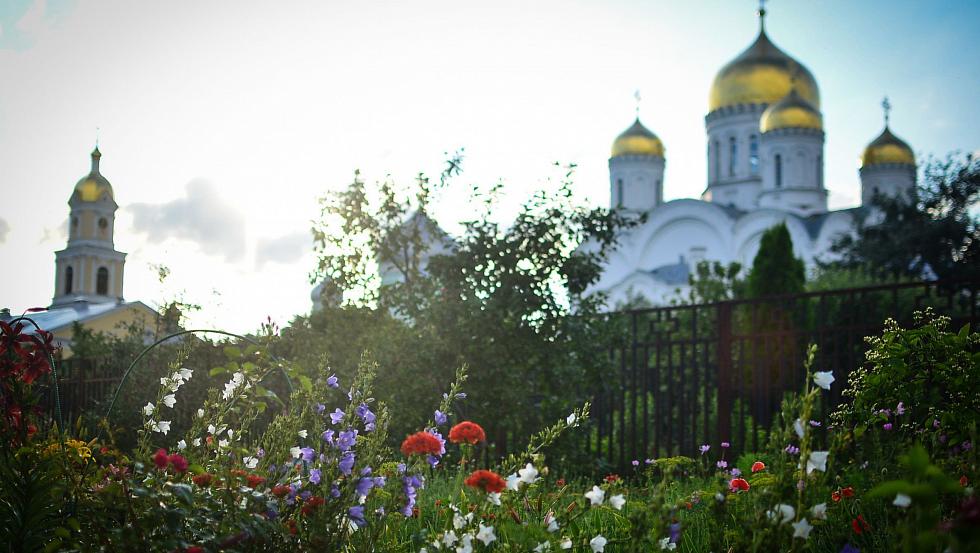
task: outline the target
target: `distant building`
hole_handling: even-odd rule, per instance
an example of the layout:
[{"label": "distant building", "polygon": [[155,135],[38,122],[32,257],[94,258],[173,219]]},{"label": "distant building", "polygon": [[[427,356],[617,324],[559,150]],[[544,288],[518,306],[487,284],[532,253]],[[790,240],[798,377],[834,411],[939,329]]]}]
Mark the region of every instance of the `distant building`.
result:
[{"label": "distant building", "polygon": [[874,194],[896,196],[913,194],[916,183],[916,163],[911,147],[892,133],[888,125],[888,105],[885,101],[885,130],[864,149],[860,170],[862,207],[828,211],[824,174],[824,130],[818,85],[810,71],[771,42],[765,31],[764,10],[760,10],[760,30],[755,42],[718,72],[710,89],[706,128],[707,186],[700,198],[663,201],[663,179],[666,156],[663,141],[637,120],[613,142],[609,164],[610,208],[646,214],[646,222],[625,234],[607,262],[600,280],[590,291],[608,293],[610,307],[643,298],[656,305],[687,289],[688,275],[700,260],[751,265],[764,230],[785,222],[793,240],[795,254],[811,267],[818,258],[829,256],[832,243],[843,234],[853,232],[856,222],[872,214],[868,206]]},{"label": "distant building", "polygon": [[[101,154],[97,146],[91,155],[91,172],[76,183],[68,203],[70,207],[67,248],[55,253],[55,288],[52,303],[47,311],[29,314],[31,318],[43,329],[53,333],[59,346],[63,347],[66,355],[70,355],[73,323],[78,323],[87,329],[112,335],[128,333],[130,327],[143,328],[144,340],[152,340],[155,335],[159,315],[156,310],[139,301],[125,302],[123,296],[125,254],[116,250],[113,243],[115,213],[118,208],[110,182],[99,172]],[[5,309],[0,314],[0,320],[9,320],[15,316]]]}]

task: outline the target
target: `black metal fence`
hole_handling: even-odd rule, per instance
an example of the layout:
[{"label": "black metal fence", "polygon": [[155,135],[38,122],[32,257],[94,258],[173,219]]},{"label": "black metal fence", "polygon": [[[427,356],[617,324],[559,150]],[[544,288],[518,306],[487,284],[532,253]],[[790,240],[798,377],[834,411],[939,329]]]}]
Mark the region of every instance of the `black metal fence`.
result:
[{"label": "black metal fence", "polygon": [[836,379],[820,416],[824,417],[839,401],[851,370],[865,363],[865,337],[881,332],[886,317],[908,324],[915,311],[928,307],[952,318],[954,328],[979,321],[978,281],[907,283],[706,304],[643,309],[612,314],[609,321],[623,326],[625,340],[608,348],[615,369],[594,395],[593,411],[594,425],[588,446],[607,466],[625,471],[633,460],[672,455],[695,455],[700,444],[731,443],[733,453],[760,448],[786,391],[802,389],[804,355],[809,343],[818,345],[814,370],[833,371]]}]

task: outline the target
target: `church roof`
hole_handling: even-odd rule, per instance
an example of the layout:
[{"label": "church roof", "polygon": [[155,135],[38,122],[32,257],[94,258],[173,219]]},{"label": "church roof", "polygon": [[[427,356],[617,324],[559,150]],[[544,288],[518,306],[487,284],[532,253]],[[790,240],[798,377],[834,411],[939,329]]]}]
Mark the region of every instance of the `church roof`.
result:
[{"label": "church roof", "polygon": [[655,268],[646,272],[655,279],[670,285],[686,285],[689,281],[690,270],[682,255],[677,263],[664,265]]},{"label": "church roof", "polygon": [[[29,318],[35,321],[41,329],[52,332],[68,327],[77,322],[79,323],[98,318],[118,310],[126,309],[132,307],[142,308],[156,316],[156,311],[140,301],[116,303],[91,303],[83,301],[79,301],[72,305],[50,309],[46,311],[27,314]],[[27,324],[24,330],[30,333],[34,331],[33,325]]]}]

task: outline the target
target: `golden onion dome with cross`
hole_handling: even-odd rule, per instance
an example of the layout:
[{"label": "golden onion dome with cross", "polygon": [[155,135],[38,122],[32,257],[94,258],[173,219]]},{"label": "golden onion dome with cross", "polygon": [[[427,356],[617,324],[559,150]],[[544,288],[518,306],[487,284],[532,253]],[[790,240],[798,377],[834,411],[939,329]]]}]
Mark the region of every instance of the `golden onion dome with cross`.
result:
[{"label": "golden onion dome with cross", "polygon": [[885,127],[881,134],[866,147],[861,157],[861,168],[877,165],[888,164],[898,164],[915,165],[915,156],[910,146],[891,132],[889,128],[891,105],[886,96],[881,103],[883,110]]},{"label": "golden onion dome with cross", "polygon": [[765,9],[759,9],[760,32],[753,44],[718,72],[711,87],[709,97],[709,113],[722,108],[743,104],[773,104],[788,94],[793,86],[794,79],[799,96],[808,102],[815,109],[820,110],[820,96],[815,78],[807,68],[778,48],[767,36],[764,23]]},{"label": "golden onion dome with cross", "polygon": [[90,173],[78,181],[73,192],[73,197],[85,202],[95,202],[107,197],[111,200],[114,200],[114,194],[110,183],[99,171],[99,162],[101,157],[101,153],[96,145],[95,150],[91,153],[92,163],[92,167]]},{"label": "golden onion dome with cross", "polygon": [[665,148],[661,140],[651,131],[643,126],[638,117],[632,125],[617,137],[614,142],[611,149],[611,158],[629,155],[640,155],[664,157]]},{"label": "golden onion dome with cross", "polygon": [[798,94],[794,86],[787,95],[767,108],[763,113],[760,119],[760,132],[765,133],[776,129],[799,128],[823,130],[822,114]]}]

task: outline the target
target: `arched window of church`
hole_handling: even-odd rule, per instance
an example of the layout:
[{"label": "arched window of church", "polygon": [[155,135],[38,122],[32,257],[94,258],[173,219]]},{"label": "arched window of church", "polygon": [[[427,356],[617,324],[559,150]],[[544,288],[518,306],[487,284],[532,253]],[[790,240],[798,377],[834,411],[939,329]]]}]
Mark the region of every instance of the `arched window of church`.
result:
[{"label": "arched window of church", "polygon": [[754,175],[758,174],[759,169],[758,136],[754,134],[750,136],[750,142],[749,151],[750,155],[749,160],[750,172]]},{"label": "arched window of church", "polygon": [[714,142],[714,169],[713,174],[715,182],[720,179],[720,143],[717,139]]},{"label": "arched window of church", "polygon": [[97,272],[96,283],[96,293],[99,295],[108,295],[109,275],[108,270],[104,267],[100,267]]},{"label": "arched window of church", "polygon": [[735,174],[735,170],[737,155],[737,150],[736,141],[735,137],[730,137],[729,142],[729,163],[728,172],[730,177],[733,177]]},{"label": "arched window of church", "polygon": [[624,203],[624,187],[623,178],[619,178],[617,181],[617,206],[622,207]]},{"label": "arched window of church", "polygon": [[73,290],[73,268],[70,266],[66,268],[65,275],[65,284],[64,288],[65,290],[65,294],[71,294]]},{"label": "arched window of church", "polygon": [[774,158],[775,174],[775,187],[782,187],[782,159],[780,154],[776,154]]},{"label": "arched window of church", "polygon": [[98,226],[100,230],[100,236],[104,238],[107,234],[108,222],[106,218],[100,218],[98,221]]}]

